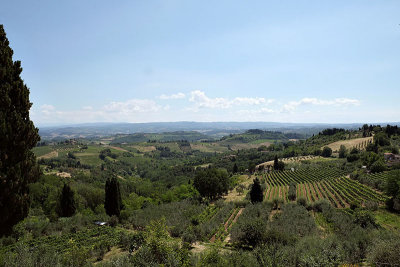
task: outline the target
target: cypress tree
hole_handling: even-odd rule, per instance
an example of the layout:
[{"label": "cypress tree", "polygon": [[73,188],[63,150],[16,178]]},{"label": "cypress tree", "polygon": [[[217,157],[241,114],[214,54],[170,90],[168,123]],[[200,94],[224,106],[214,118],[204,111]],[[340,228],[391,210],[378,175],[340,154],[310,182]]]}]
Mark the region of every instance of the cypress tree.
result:
[{"label": "cypress tree", "polygon": [[32,104],[29,100],[29,89],[24,83],[20,76],[22,70],[20,61],[12,61],[13,51],[9,46],[9,42],[4,31],[3,25],[0,25],[0,215],[0,236],[11,232],[13,226],[27,215],[29,205],[28,184],[34,182],[39,175],[39,169],[36,163],[36,159],[31,149],[37,144],[40,139],[38,134],[38,130],[30,119],[29,112]]},{"label": "cypress tree", "polygon": [[237,173],[238,171],[238,167],[236,163],[235,163],[233,167],[233,173]]},{"label": "cypress tree", "polygon": [[115,177],[114,177],[110,179],[107,179],[105,187],[105,205],[104,205],[106,212],[109,216],[113,216],[114,215],[119,216],[122,208],[122,201],[119,187],[119,183]]},{"label": "cypress tree", "polygon": [[64,185],[60,198],[60,211],[59,215],[62,217],[70,217],[75,214],[76,208],[74,196],[74,192],[72,190],[69,185],[65,184]]},{"label": "cypress tree", "polygon": [[274,170],[279,170],[279,164],[277,155],[275,155],[274,160]]},{"label": "cypress tree", "polygon": [[263,201],[263,192],[261,187],[260,182],[258,178],[254,179],[252,187],[250,193],[250,198],[252,203],[261,202]]}]

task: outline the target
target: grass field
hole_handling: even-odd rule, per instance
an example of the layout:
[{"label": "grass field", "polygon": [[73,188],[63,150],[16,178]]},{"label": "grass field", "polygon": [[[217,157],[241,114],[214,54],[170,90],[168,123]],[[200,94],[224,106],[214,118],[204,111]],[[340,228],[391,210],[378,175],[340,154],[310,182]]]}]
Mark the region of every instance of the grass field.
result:
[{"label": "grass field", "polygon": [[53,147],[54,146],[39,146],[41,147],[37,147],[33,148],[33,151],[36,156],[36,157],[40,157],[52,152],[54,150]]},{"label": "grass field", "polygon": [[400,215],[398,214],[392,213],[383,208],[380,209],[374,213],[377,223],[386,228],[392,230],[396,230],[400,232]]}]

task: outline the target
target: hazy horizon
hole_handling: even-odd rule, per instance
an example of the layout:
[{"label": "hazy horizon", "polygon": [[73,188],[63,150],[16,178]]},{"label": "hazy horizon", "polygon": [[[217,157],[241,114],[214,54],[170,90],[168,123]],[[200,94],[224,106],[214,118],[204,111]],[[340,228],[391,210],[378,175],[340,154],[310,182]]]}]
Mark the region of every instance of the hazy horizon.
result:
[{"label": "hazy horizon", "polygon": [[227,1],[213,2],[167,1],[139,2],[124,1],[111,4],[105,1],[77,1],[59,2],[5,1],[0,12],[0,24],[3,24],[14,53],[13,60],[21,60],[23,69],[22,76],[30,90],[31,117],[36,125],[59,125],[96,122],[138,122],[204,121],[209,122],[232,121],[258,121],[292,123],[341,123],[396,122],[400,116],[398,107],[400,76],[400,52],[399,1],[336,1],[332,2],[310,1],[305,2],[295,1],[283,2],[259,1],[248,3]]}]

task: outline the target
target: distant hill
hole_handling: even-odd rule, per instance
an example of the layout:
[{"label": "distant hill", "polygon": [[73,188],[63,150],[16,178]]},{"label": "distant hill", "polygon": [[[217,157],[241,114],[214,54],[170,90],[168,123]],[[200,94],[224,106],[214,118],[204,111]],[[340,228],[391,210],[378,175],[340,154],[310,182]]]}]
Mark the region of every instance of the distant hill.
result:
[{"label": "distant hill", "polygon": [[[308,137],[318,133],[324,129],[329,128],[357,129],[363,125],[361,123],[349,124],[332,124],[310,123],[288,123],[266,122],[154,122],[150,123],[92,123],[72,125],[45,127],[39,127],[39,133],[43,140],[77,138],[95,138],[120,134],[151,133],[158,133],[184,131],[194,131],[216,138],[220,138],[229,134],[242,133],[249,129],[257,129],[269,131],[278,131],[285,134],[292,133],[302,134],[303,136]],[[393,125],[400,123],[390,123]],[[384,122],[380,125],[386,125]]]},{"label": "distant hill", "polygon": [[182,131],[175,131],[177,132],[155,133],[142,133],[132,134],[121,136],[116,137],[110,144],[125,143],[144,142],[151,141],[164,142],[175,141],[179,141],[183,140],[193,142],[193,141],[206,140],[210,139],[210,137],[201,133],[193,131],[188,132]]}]

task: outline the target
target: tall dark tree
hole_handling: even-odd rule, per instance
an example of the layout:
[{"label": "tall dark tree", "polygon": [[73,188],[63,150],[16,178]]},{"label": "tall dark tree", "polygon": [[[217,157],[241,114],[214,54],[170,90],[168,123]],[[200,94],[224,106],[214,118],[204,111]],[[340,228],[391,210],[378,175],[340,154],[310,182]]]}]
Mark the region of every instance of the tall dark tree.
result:
[{"label": "tall dark tree", "polygon": [[274,160],[274,170],[278,170],[279,168],[279,163],[277,155],[275,155]]},{"label": "tall dark tree", "polygon": [[22,70],[20,61],[12,61],[13,51],[9,46],[9,42],[4,31],[3,25],[0,25],[0,215],[0,236],[11,232],[13,225],[22,219],[27,215],[29,203],[28,188],[28,184],[34,182],[39,175],[39,171],[34,154],[31,150],[38,142],[40,138],[38,134],[38,130],[30,119],[29,112],[32,104],[29,100],[29,90],[20,77]]},{"label": "tall dark tree", "polygon": [[74,193],[68,184],[64,184],[60,198],[60,206],[59,215],[62,217],[70,217],[75,214],[76,209],[76,205],[74,197]]},{"label": "tall dark tree", "polygon": [[252,203],[262,202],[263,200],[263,195],[262,186],[261,188],[260,182],[258,178],[257,178],[255,179],[254,179],[252,187],[250,191],[250,198]]},{"label": "tall dark tree", "polygon": [[277,156],[275,154],[274,163],[274,170],[277,171],[283,171],[285,167],[285,165],[283,161],[279,161]]},{"label": "tall dark tree", "polygon": [[233,167],[233,173],[237,173],[238,171],[238,167],[236,163],[235,163]]},{"label": "tall dark tree", "polygon": [[105,205],[104,205],[106,212],[109,216],[113,216],[114,215],[119,216],[122,208],[122,201],[120,192],[119,183],[115,177],[114,177],[110,179],[107,179],[105,187]]}]

